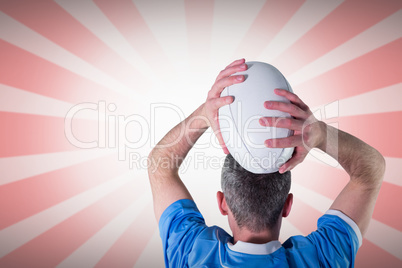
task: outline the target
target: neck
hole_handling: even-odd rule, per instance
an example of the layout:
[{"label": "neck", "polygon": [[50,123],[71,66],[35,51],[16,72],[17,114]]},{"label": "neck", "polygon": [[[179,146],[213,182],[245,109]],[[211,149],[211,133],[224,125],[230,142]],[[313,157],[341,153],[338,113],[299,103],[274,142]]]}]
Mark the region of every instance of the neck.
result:
[{"label": "neck", "polygon": [[267,230],[257,233],[250,232],[249,230],[244,230],[237,234],[233,234],[234,241],[234,245],[238,241],[246,242],[250,243],[259,244],[263,244],[267,243],[271,241],[278,240],[279,235],[273,234],[271,231]]},{"label": "neck", "polygon": [[279,217],[274,227],[265,229],[259,232],[253,232],[245,227],[240,228],[237,224],[232,214],[229,210],[228,216],[228,220],[231,231],[232,229],[234,244],[235,244],[239,241],[257,244],[263,244],[267,243],[271,241],[279,240],[279,235],[282,222],[282,216]]},{"label": "neck", "polygon": [[276,224],[278,225],[271,229],[269,229],[263,230],[259,232],[253,232],[244,227],[240,229],[237,225],[235,228],[232,228],[234,243],[234,245],[238,241],[246,242],[251,243],[258,244],[262,244],[267,243],[271,241],[278,240],[279,236],[279,234],[280,224]]}]

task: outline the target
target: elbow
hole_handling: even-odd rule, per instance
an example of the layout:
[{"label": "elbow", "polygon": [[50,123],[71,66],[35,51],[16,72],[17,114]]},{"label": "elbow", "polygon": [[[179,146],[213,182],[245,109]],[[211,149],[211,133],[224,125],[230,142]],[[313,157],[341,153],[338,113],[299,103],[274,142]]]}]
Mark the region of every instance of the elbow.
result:
[{"label": "elbow", "polygon": [[148,155],[148,161],[154,157],[155,153],[155,148],[153,148]]},{"label": "elbow", "polygon": [[378,150],[373,148],[373,152],[371,155],[372,160],[373,162],[371,164],[373,170],[372,172],[382,179],[384,175],[386,166],[386,162],[384,157],[383,156]]},{"label": "elbow", "polygon": [[356,159],[354,167],[352,169],[351,178],[364,185],[368,189],[372,190],[381,188],[382,183],[385,171],[385,167],[386,165],[384,157],[375,149],[371,147],[370,150],[366,151],[362,156]]},{"label": "elbow", "polygon": [[382,154],[381,155],[378,151],[378,168],[379,174],[381,177],[382,179],[384,176],[386,167],[386,163],[385,159]]},{"label": "elbow", "polygon": [[152,149],[148,156],[147,162],[147,166],[148,172],[149,174],[154,173],[157,169],[157,157],[158,159],[157,154],[154,147],[154,149]]},{"label": "elbow", "polygon": [[376,162],[373,163],[372,174],[373,174],[372,179],[372,183],[375,188],[379,188],[381,187],[385,172],[386,164],[386,163],[385,159],[381,153],[376,150],[376,154],[374,158],[372,159]]},{"label": "elbow", "polygon": [[147,167],[149,176],[157,174],[164,176],[168,175],[175,172],[176,168],[174,159],[170,156],[164,151],[157,148],[155,148],[149,153],[147,161]]},{"label": "elbow", "polygon": [[152,149],[148,155],[148,162],[156,161],[154,160],[159,157],[160,153],[160,150],[159,152],[158,148],[155,147],[153,148]]}]

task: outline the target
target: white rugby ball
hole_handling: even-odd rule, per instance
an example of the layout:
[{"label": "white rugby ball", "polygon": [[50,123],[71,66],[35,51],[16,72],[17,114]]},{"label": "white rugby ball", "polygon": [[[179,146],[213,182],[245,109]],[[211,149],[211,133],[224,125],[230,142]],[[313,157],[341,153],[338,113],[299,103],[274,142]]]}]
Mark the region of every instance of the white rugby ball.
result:
[{"label": "white rugby ball", "polygon": [[274,93],[274,88],[280,88],[293,92],[291,87],[284,76],[273,66],[269,64],[261,62],[246,62],[248,68],[246,71],[237,73],[234,75],[245,74],[245,81],[241,83],[230,86],[224,89],[220,96],[234,96],[234,102],[219,109],[219,124],[223,139],[228,150],[233,157],[242,167],[251,172],[259,174],[276,172],[287,160],[291,158],[294,148],[269,148],[264,145],[265,140],[273,138],[281,138],[293,135],[293,131],[281,128],[261,126],[258,120],[262,117],[291,117],[290,114],[275,110],[269,110],[264,107],[264,101],[278,101],[290,103],[287,99]]}]

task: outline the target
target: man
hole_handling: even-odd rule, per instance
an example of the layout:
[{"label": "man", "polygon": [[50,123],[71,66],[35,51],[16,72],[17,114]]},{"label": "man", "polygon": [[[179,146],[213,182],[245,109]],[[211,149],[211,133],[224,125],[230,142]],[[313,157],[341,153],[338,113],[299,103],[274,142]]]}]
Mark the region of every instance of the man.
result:
[{"label": "man", "polygon": [[[150,153],[150,163],[157,163],[162,158],[164,165],[149,167],[149,175],[153,196],[155,216],[159,224],[165,258],[166,267],[338,267],[353,267],[355,256],[370,221],[385,169],[384,159],[380,153],[354,136],[331,127],[315,119],[310,110],[296,95],[285,90],[276,89],[275,93],[289,99],[290,103],[268,101],[263,105],[268,109],[279,110],[291,114],[293,118],[260,118],[260,125],[273,126],[294,130],[295,135],[286,138],[267,140],[265,146],[275,148],[295,147],[295,151],[291,159],[280,168],[278,172],[270,174],[254,174],[245,170],[228,154],[222,172],[222,192],[217,193],[218,205],[221,213],[228,216],[229,225],[233,233],[233,237],[217,226],[207,227],[190,194],[178,175],[179,166],[199,137],[211,126],[215,132],[219,129],[217,118],[219,108],[232,102],[232,97],[219,97],[225,87],[244,81],[244,77],[234,73],[247,69],[243,58],[234,62],[220,73],[208,94],[207,100],[187,118],[171,130]],[[327,213],[319,219],[317,230],[306,237],[300,236],[290,237],[282,246],[278,240],[281,224],[281,219],[289,214],[292,204],[292,194],[289,194],[290,184],[290,170],[303,161],[311,148],[319,148],[336,159],[350,176],[349,182],[334,201]],[[217,134],[218,139],[225,153],[228,153],[221,135]]]}]

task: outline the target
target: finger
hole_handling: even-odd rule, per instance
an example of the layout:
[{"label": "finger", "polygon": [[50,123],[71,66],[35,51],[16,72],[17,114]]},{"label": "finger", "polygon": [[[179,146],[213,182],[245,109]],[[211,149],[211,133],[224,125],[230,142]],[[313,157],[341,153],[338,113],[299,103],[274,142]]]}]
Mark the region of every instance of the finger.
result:
[{"label": "finger", "polygon": [[284,128],[297,131],[297,130],[301,131],[303,128],[303,122],[299,120],[293,118],[275,117],[263,117],[259,119],[259,121],[260,125],[269,127]]},{"label": "finger", "polygon": [[304,160],[302,160],[298,158],[293,158],[293,157],[283,165],[280,167],[279,172],[280,173],[282,174],[286,172],[291,170],[303,161]]},{"label": "finger", "polygon": [[213,86],[209,94],[210,99],[211,98],[215,98],[220,97],[221,92],[225,89],[223,88],[225,88],[234,84],[240,83],[244,81],[244,76],[242,75],[233,75],[235,76],[231,76],[223,78],[216,82]]},{"label": "finger", "polygon": [[287,162],[280,167],[279,171],[280,173],[284,173],[291,170],[299,164],[304,161],[304,160],[307,155],[307,153],[303,152],[297,152],[293,154],[293,155]]},{"label": "finger", "polygon": [[223,78],[233,75],[234,73],[243,71],[247,70],[248,67],[247,64],[243,63],[241,64],[234,65],[229,67],[229,66],[220,72],[215,81],[217,82],[218,81]]},{"label": "finger", "polygon": [[273,110],[277,110],[288,113],[294,117],[299,118],[306,119],[308,116],[305,111],[304,111],[300,108],[294,104],[277,101],[266,101],[265,103],[264,101],[264,106],[266,109]]},{"label": "finger", "polygon": [[225,68],[231,67],[235,65],[237,65],[241,64],[245,62],[245,59],[244,58],[240,59],[234,61]]},{"label": "finger", "polygon": [[224,96],[226,97],[221,97],[208,100],[209,104],[208,105],[210,110],[213,111],[217,110],[222,107],[222,106],[227,105],[233,102],[234,100],[235,99],[231,96]]},{"label": "finger", "polygon": [[289,148],[299,146],[303,144],[302,137],[301,135],[294,135],[284,138],[269,139],[265,141],[264,145],[270,148]]},{"label": "finger", "polygon": [[295,104],[303,110],[308,110],[309,108],[297,95],[287,90],[276,88],[274,92],[278,95],[282,96],[286,98],[290,101]]}]

